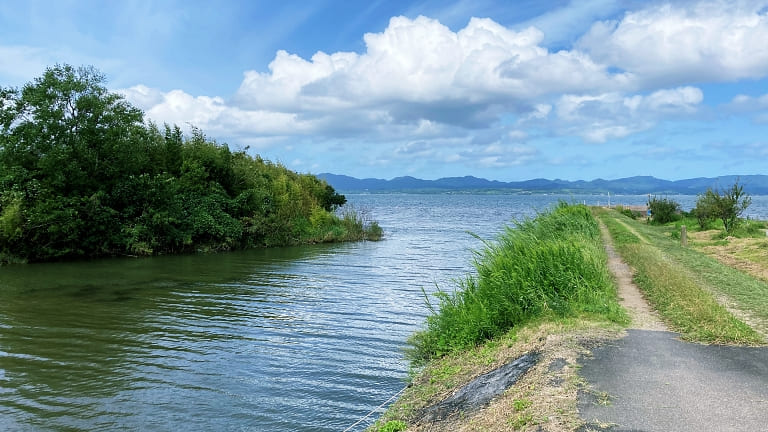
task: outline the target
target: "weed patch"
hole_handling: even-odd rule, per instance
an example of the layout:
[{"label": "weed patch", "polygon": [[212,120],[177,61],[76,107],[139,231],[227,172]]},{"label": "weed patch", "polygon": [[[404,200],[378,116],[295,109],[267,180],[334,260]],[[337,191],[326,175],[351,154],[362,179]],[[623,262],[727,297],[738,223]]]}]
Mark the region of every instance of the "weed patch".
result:
[{"label": "weed patch", "polygon": [[598,225],[586,206],[563,204],[550,211],[517,224],[515,228],[509,228],[494,242],[488,242],[482,251],[477,252],[475,263],[476,275],[470,275],[457,282],[458,286],[452,293],[442,291],[437,293],[439,305],[427,319],[426,329],[416,333],[409,341],[414,347],[409,356],[418,363],[452,352],[464,350],[505,333],[510,329],[538,317],[563,317],[581,314],[593,314],[618,322],[628,319],[616,301],[615,288],[606,265],[606,257],[599,235]]}]

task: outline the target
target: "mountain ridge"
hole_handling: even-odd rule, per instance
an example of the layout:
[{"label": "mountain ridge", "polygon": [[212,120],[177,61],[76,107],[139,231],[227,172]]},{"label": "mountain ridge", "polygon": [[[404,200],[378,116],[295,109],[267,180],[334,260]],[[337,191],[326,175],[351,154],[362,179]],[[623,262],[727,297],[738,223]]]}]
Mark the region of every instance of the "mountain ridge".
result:
[{"label": "mountain ridge", "polygon": [[729,187],[738,179],[748,194],[757,195],[768,195],[768,175],[731,175],[715,177],[699,177],[672,181],[649,176],[635,176],[610,180],[598,178],[593,180],[569,180],[537,178],[523,181],[504,182],[470,176],[441,178],[434,180],[419,179],[411,176],[400,176],[389,180],[373,178],[361,179],[349,176],[327,173],[323,173],[316,176],[325,180],[340,193],[357,193],[361,192],[376,193],[410,192],[423,193],[469,192],[474,191],[510,193],[573,193],[656,194],[680,194],[693,195],[704,193],[709,187],[718,189]]}]

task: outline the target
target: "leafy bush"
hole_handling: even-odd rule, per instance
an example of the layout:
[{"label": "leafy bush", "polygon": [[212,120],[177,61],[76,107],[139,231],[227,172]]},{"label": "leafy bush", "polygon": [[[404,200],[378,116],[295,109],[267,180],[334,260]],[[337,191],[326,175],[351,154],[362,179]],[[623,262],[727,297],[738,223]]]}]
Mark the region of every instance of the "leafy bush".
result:
[{"label": "leafy bush", "polygon": [[716,218],[721,220],[726,233],[732,233],[737,227],[739,222],[739,218],[751,203],[751,197],[744,192],[743,185],[739,185],[738,180],[728,189],[720,191],[710,188],[702,195],[698,197],[696,206],[693,210],[702,229],[707,229]]},{"label": "leafy bush", "polygon": [[651,210],[652,220],[654,224],[664,224],[675,221],[679,219],[679,213],[681,209],[680,204],[668,198],[659,198],[655,196],[650,198],[647,204],[649,209]]}]

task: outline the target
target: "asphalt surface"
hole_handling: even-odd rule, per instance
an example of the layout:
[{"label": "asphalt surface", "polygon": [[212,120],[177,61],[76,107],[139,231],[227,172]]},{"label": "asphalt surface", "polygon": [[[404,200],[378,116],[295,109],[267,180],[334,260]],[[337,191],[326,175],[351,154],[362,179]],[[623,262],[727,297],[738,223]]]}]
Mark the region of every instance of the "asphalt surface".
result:
[{"label": "asphalt surface", "polygon": [[625,337],[593,348],[591,357],[582,357],[580,374],[588,383],[579,394],[578,406],[581,417],[588,423],[581,431],[697,431],[768,431],[768,347],[741,347],[691,344],[678,340],[678,334],[665,331],[629,330]]}]

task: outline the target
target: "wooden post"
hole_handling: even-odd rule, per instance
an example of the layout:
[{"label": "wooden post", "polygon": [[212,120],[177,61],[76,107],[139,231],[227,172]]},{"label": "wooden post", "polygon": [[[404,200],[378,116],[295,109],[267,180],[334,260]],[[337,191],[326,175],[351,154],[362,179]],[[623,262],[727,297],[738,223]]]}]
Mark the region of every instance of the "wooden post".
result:
[{"label": "wooden post", "polygon": [[687,229],[685,225],[682,225],[681,228],[681,235],[680,240],[681,238],[681,244],[683,247],[687,247]]}]

